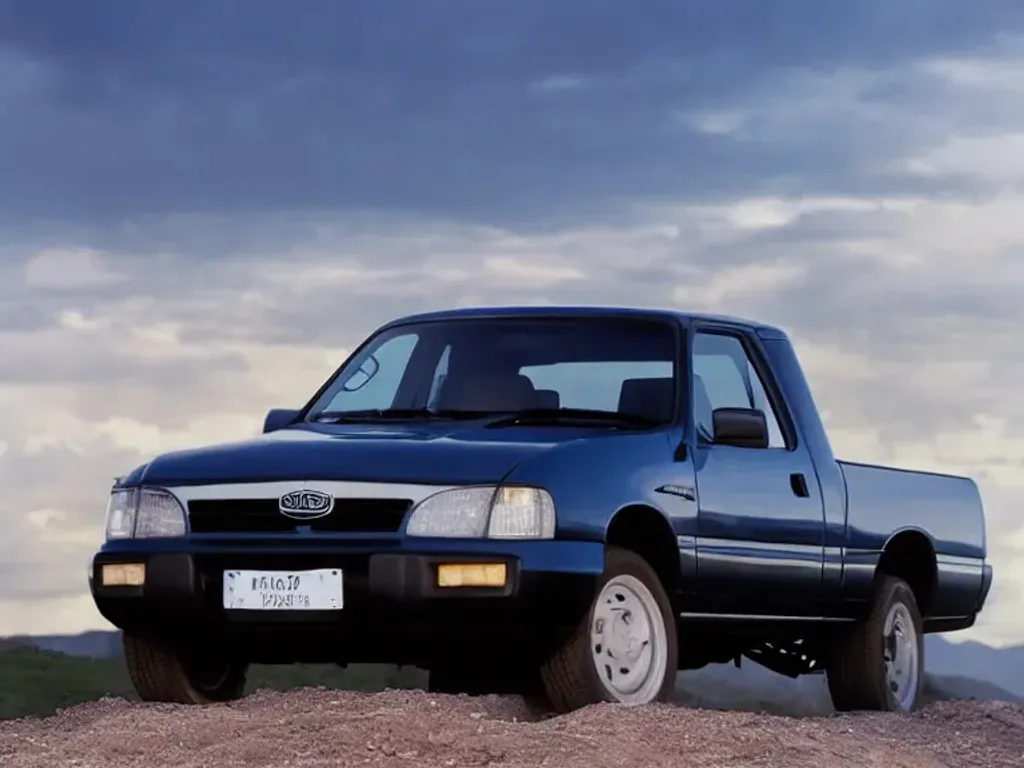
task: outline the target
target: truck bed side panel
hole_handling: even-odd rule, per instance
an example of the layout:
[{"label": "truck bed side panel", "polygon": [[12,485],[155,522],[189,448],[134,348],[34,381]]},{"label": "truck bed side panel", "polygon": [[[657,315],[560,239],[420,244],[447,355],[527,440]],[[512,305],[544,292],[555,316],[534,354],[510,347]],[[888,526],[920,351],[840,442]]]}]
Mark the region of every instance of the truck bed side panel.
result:
[{"label": "truck bed side panel", "polygon": [[968,616],[975,613],[983,582],[986,553],[986,538],[983,506],[977,486],[970,478],[839,461],[846,485],[848,510],[844,587],[847,599],[866,599],[870,594],[875,567],[888,541],[900,532],[911,530],[920,532],[930,540],[937,558],[937,586],[928,614],[931,618]]}]

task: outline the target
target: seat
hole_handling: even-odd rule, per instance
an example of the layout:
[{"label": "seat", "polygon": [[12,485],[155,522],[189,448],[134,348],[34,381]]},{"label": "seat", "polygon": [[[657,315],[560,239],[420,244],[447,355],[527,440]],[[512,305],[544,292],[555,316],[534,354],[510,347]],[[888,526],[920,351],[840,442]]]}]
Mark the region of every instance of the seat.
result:
[{"label": "seat", "polygon": [[444,410],[491,411],[516,411],[538,407],[539,396],[531,380],[527,376],[512,374],[479,374],[475,375],[447,376],[441,387],[437,401],[437,409]]},{"label": "seat", "polygon": [[619,396],[618,412],[643,417],[662,422],[668,421],[673,417],[674,396],[673,378],[669,377],[662,378],[648,378],[628,379],[623,381]]}]

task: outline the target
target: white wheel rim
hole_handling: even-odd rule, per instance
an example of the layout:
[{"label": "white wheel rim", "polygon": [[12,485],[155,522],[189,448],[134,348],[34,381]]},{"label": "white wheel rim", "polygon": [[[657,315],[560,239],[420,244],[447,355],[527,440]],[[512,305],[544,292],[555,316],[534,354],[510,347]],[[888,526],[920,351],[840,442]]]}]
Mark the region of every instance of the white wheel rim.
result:
[{"label": "white wheel rim", "polygon": [[595,601],[591,622],[591,652],[597,673],[608,696],[614,701],[627,704],[646,704],[656,699],[665,679],[668,655],[666,629],[660,609],[654,595],[638,578],[628,575],[613,576],[604,586]]},{"label": "white wheel rim", "polygon": [[920,657],[917,630],[907,607],[902,603],[896,603],[890,609],[883,627],[883,659],[886,677],[886,685],[896,700],[901,710],[908,711],[913,707],[917,693],[920,670]]}]

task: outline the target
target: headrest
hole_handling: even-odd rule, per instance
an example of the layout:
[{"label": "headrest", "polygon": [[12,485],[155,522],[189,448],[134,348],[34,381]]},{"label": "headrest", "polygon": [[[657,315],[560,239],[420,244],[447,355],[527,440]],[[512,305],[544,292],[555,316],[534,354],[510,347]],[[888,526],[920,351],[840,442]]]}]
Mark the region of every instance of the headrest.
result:
[{"label": "headrest", "polygon": [[545,389],[536,391],[537,401],[537,407],[547,409],[558,409],[560,406],[560,395],[558,391],[554,390]]},{"label": "headrest", "polygon": [[660,421],[667,421],[672,418],[674,406],[673,397],[673,379],[670,377],[660,378],[628,379],[623,382],[620,394],[618,412],[649,418]]},{"label": "headrest", "polygon": [[437,402],[437,408],[444,410],[497,411],[515,411],[537,407],[537,393],[531,380],[527,376],[512,374],[481,374],[472,375],[448,376],[441,385]]}]

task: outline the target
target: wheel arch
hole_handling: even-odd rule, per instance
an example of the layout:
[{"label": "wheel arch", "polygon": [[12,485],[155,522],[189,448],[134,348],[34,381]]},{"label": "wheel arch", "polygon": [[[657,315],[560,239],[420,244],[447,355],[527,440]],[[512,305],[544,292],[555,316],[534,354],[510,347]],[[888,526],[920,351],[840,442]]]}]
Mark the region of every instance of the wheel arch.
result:
[{"label": "wheel arch", "polygon": [[622,547],[632,551],[644,558],[651,566],[662,582],[671,599],[675,601],[683,588],[683,579],[676,536],[667,517],[655,508],[646,504],[637,503],[624,506],[615,512],[605,529],[604,544]]},{"label": "wheel arch", "polygon": [[875,571],[875,581],[886,575],[900,578],[910,586],[922,616],[927,616],[933,599],[938,579],[938,572],[936,550],[932,538],[924,531],[918,528],[904,528],[891,535],[884,547]]}]

